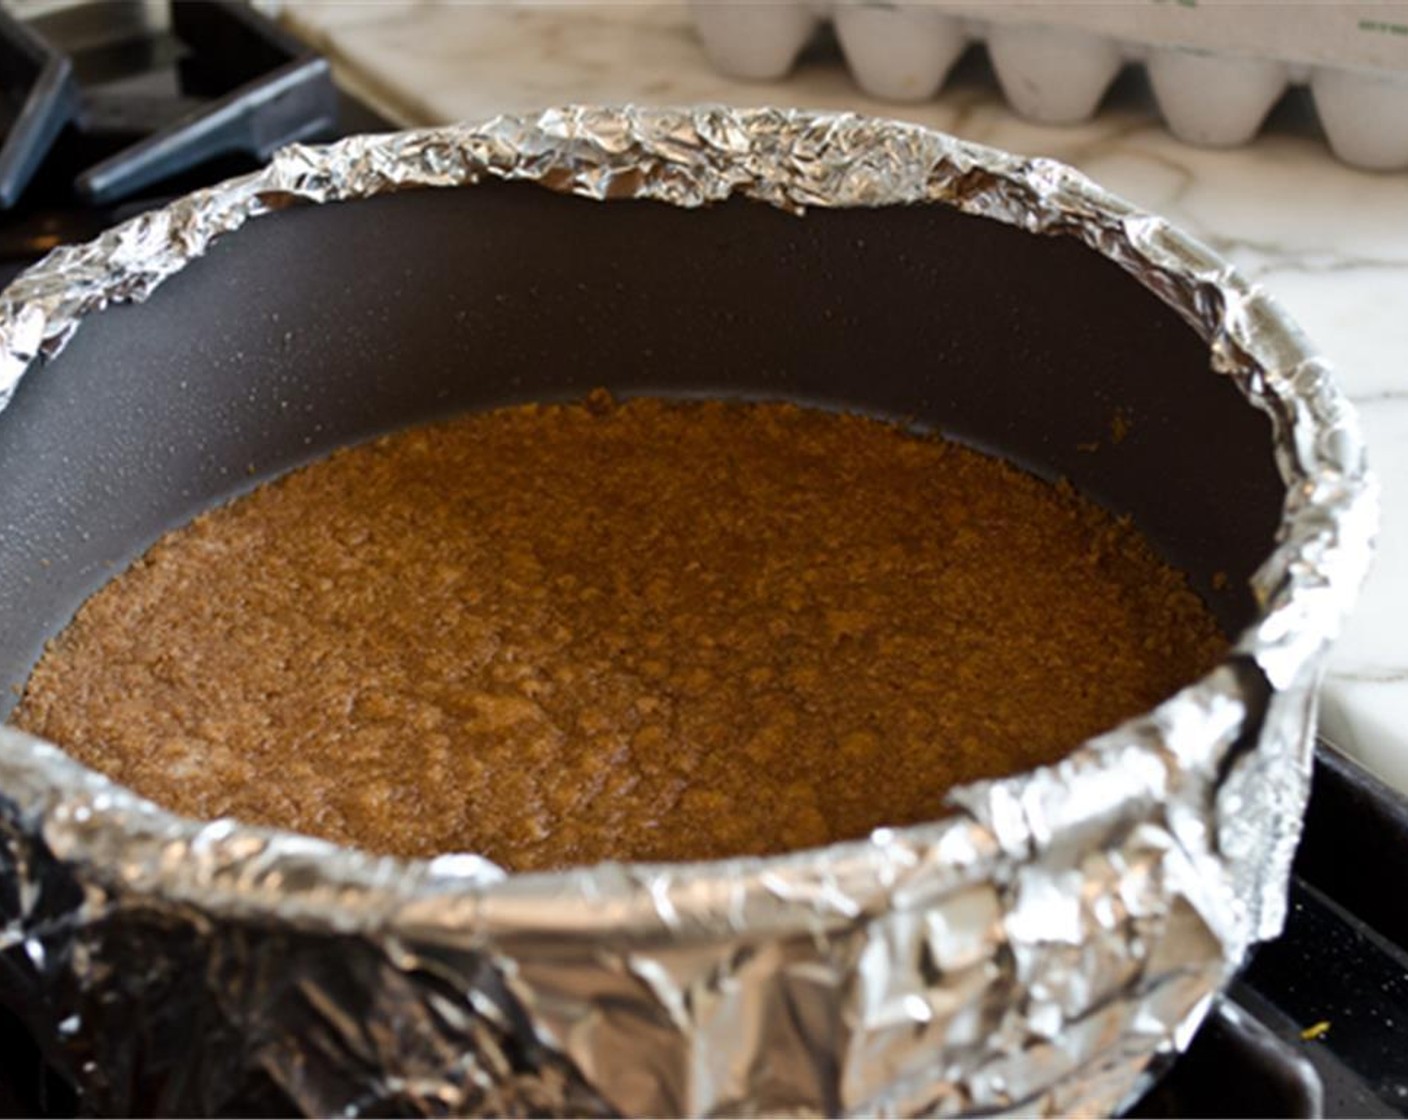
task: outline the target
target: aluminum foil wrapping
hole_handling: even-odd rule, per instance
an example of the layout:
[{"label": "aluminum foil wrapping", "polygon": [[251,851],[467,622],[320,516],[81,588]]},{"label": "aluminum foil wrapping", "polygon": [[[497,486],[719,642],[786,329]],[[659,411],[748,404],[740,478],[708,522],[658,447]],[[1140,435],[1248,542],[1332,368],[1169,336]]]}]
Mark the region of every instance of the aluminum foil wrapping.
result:
[{"label": "aluminum foil wrapping", "polygon": [[1254,579],[1262,612],[1220,667],[1153,711],[1083,745],[1058,766],[954,791],[943,820],[829,848],[773,858],[674,866],[607,865],[557,874],[512,876],[471,855],[419,863],[380,859],[294,835],[172,817],[25,734],[0,731],[0,1003],[16,1009],[81,1087],[83,1108],[99,1112],[383,1114],[1094,1114],[1114,1111],[1191,1033],[1252,942],[1277,934],[1308,785],[1315,689],[1325,649],[1359,587],[1370,556],[1377,502],[1354,417],[1319,360],[1271,301],[1198,244],[1051,161],[1022,159],[908,125],[797,111],[574,109],[284,150],[263,171],[181,199],[82,246],[58,249],[0,296],[0,392],[61,348],[89,311],[142,297],[242,223],[279,208],[502,177],[600,199],[643,198],[689,208],[741,194],[792,210],[930,202],[1088,244],[1171,304],[1209,343],[1211,375],[1233,377],[1251,403],[1271,414],[1287,499],[1277,545]]}]

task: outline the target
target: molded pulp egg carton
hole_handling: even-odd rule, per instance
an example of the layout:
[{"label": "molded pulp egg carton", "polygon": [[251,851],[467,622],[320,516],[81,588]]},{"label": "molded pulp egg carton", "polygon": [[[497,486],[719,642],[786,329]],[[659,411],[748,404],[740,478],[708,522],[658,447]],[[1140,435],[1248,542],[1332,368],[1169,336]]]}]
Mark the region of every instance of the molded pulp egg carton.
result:
[{"label": "molded pulp egg carton", "polygon": [[1167,126],[1182,140],[1204,146],[1236,146],[1250,140],[1288,84],[1308,84],[1331,148],[1343,162],[1382,171],[1408,167],[1408,3],[1273,3],[1268,0],[1139,0],[1075,4],[1051,0],[1014,3],[941,0],[692,0],[694,20],[713,63],[728,74],[751,79],[776,79],[786,74],[821,20],[831,19],[854,79],[865,92],[885,100],[918,101],[933,97],[970,41],[984,40],[1005,97],[1016,112],[1040,123],[1074,123],[1092,116],[1117,73],[1130,60],[1144,63]]}]

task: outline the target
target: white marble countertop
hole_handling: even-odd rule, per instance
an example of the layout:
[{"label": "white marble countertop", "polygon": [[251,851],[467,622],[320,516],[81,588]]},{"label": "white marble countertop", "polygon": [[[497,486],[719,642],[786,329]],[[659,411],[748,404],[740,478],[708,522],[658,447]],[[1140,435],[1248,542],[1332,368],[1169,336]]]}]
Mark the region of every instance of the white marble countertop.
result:
[{"label": "white marble countertop", "polygon": [[1306,99],[1293,94],[1282,102],[1257,140],[1244,149],[1214,152],[1185,146],[1165,132],[1138,72],[1122,77],[1092,123],[1058,128],[1026,123],[1007,109],[981,59],[964,64],[936,100],[921,104],[885,104],[859,93],[838,58],[819,51],[783,82],[744,84],[711,70],[682,9],[670,3],[505,5],[284,0],[282,16],[291,28],[330,54],[341,76],[405,124],[435,123],[576,102],[662,104],[699,102],[839,108],[906,119],[1020,153],[1055,157],[1078,167],[1108,188],[1170,219],[1217,250],[1279,299],[1335,366],[1342,386],[1360,408],[1372,459],[1384,487],[1383,525],[1376,568],[1333,657],[1323,696],[1321,726],[1326,737],[1408,792],[1408,173],[1373,174],[1349,169],[1330,157]]}]

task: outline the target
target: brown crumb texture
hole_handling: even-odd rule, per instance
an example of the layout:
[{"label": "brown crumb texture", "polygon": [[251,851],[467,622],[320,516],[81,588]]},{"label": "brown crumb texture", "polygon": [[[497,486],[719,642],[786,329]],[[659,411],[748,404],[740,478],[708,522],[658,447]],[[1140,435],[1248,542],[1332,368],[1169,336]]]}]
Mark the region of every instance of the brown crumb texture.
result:
[{"label": "brown crumb texture", "polygon": [[1078,741],[1154,704],[1213,665],[1225,647],[1206,609],[1135,531],[1075,494],[969,450],[866,419],[776,404],[614,402],[599,394],[583,405],[522,407],[466,416],[345,450],[211,512],[168,536],[92,598],[48,650],[31,678],[15,721],[159,803],[195,817],[226,815],[408,857],[473,850],[518,870],[612,859],[675,860],[787,851],[936,817],[948,786],[1055,761]]}]

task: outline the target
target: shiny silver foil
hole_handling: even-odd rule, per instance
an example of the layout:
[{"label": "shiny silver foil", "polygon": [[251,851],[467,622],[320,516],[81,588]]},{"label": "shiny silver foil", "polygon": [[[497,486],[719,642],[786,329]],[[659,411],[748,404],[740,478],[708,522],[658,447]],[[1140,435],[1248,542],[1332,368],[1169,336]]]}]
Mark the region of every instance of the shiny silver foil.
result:
[{"label": "shiny silver foil", "polygon": [[909,125],[781,110],[575,108],[281,151],[269,167],[134,219],[87,245],[59,249],[0,294],[0,393],[62,347],[88,313],[114,301],[139,300],[221,237],[296,200],[324,203],[500,176],[600,199],[645,198],[689,208],[741,194],[792,210],[930,202],[1088,244],[1172,305],[1209,343],[1212,376],[1228,376],[1270,417],[1288,494],[1277,546],[1255,577],[1261,612],[1221,667],[1154,710],[1083,745],[1058,766],[954,791],[944,820],[810,852],[713,864],[600,867],[513,877],[473,855],[406,863],[234,823],[178,819],[15,730],[0,731],[0,1003],[17,1008],[81,1085],[84,1108],[99,1112],[382,1114],[1020,1115],[1110,1113],[1141,1089],[1161,1059],[1183,1047],[1252,942],[1278,933],[1309,780],[1315,693],[1323,658],[1369,564],[1377,501],[1354,416],[1316,355],[1271,301],[1203,247],[1054,162],[1018,158]]}]

